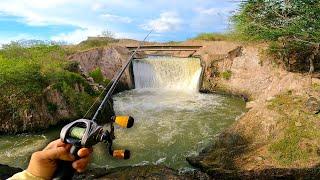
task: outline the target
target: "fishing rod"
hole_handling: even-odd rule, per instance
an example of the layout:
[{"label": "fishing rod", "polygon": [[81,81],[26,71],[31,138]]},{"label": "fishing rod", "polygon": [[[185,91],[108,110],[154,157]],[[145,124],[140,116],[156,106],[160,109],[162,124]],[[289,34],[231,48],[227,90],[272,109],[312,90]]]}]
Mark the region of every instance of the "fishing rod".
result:
[{"label": "fishing rod", "polygon": [[[96,122],[98,116],[101,112],[105,106],[108,101],[110,100],[115,89],[120,80],[121,76],[132,61],[134,57],[142,45],[146,40],[152,32],[152,29],[145,37],[128,59],[127,61],[108,84],[101,94],[97,98],[96,100],[85,114],[83,118],[74,121],[68,124],[63,127],[60,133],[60,138],[64,143],[71,144],[70,154],[74,155],[78,160],[77,151],[84,147],[89,148],[99,143],[105,143],[109,154],[113,157],[120,159],[130,159],[130,151],[125,149],[126,150],[115,150],[112,148],[113,140],[115,139],[114,130],[114,123],[123,128],[131,128],[134,123],[134,119],[130,116],[113,116],[107,124],[109,124],[109,130],[104,129],[103,126],[99,126]],[[66,161],[59,161],[57,169],[53,177],[54,180],[59,180],[72,179],[75,171],[72,166],[72,162]],[[107,92],[91,120],[85,118],[88,113],[96,103],[102,94]]]}]

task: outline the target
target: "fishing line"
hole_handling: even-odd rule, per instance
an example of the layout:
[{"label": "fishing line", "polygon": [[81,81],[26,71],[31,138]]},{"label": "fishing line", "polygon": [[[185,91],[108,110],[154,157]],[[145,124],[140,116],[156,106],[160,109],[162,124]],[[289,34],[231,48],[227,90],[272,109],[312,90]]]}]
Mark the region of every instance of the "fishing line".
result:
[{"label": "fishing line", "polygon": [[[152,29],[145,37],[142,42],[139,43],[137,48],[135,50],[130,57],[129,61],[123,69],[117,73],[117,78],[114,77],[104,88],[97,98],[95,100],[88,110],[86,112],[84,116],[83,117],[84,120],[85,118],[92,109],[97,103],[100,99],[103,94],[107,91],[107,89],[111,90],[111,92],[113,92],[113,91],[115,87],[118,83],[118,81],[114,81],[114,79],[120,78],[121,75],[128,65],[130,61],[131,61],[133,57],[145,42],[146,40],[153,31]],[[110,95],[107,94],[104,100],[109,98]],[[93,118],[92,120],[95,120],[97,113],[96,113]],[[100,107],[99,108],[97,112],[99,111]],[[101,105],[104,104],[103,102]],[[109,87],[110,86],[112,87]]]}]

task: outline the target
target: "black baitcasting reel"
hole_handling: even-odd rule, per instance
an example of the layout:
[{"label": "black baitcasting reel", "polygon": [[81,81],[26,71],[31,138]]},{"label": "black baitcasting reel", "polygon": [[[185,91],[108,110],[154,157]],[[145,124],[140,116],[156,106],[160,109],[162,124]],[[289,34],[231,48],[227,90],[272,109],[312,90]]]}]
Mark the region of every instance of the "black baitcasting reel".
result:
[{"label": "black baitcasting reel", "polygon": [[[113,116],[109,124],[109,130],[103,129],[103,126],[99,126],[95,121],[84,119],[80,119],[72,122],[63,127],[60,133],[61,140],[65,143],[72,144],[70,151],[71,154],[77,157],[77,151],[84,147],[89,148],[99,143],[106,143],[107,148],[110,155],[118,159],[130,159],[130,150],[113,150],[112,145],[115,138],[114,131],[114,123],[123,128],[131,128],[134,123],[134,119],[129,116]],[[58,166],[58,171],[57,169],[55,176],[54,174],[55,179],[71,179],[74,173],[74,169],[72,167],[72,162],[61,161]]]},{"label": "black baitcasting reel", "polygon": [[[149,33],[139,45],[135,51],[131,55],[126,63],[122,67],[118,72],[114,78],[109,82],[103,93],[107,90],[107,92],[102,101],[91,120],[84,119],[80,119],[70,123],[63,128],[60,135],[61,140],[66,143],[72,144],[72,149],[71,147],[70,153],[76,156],[79,149],[83,147],[91,147],[96,144],[100,142],[106,143],[110,155],[117,158],[122,159],[128,159],[130,156],[130,151],[126,150],[112,150],[112,143],[115,138],[114,133],[114,128],[113,124],[115,123],[124,128],[129,128],[133,126],[134,121],[132,117],[128,116],[116,116],[111,118],[110,126],[110,130],[105,130],[95,122],[98,116],[101,112],[106,103],[110,100],[115,89],[121,77],[125,70],[129,65],[137,52],[140,48],[142,44],[147,38],[151,34],[152,30]],[[74,169],[72,167],[72,162],[61,161],[58,165],[58,169],[54,175],[54,179],[72,179],[74,173]],[[87,112],[88,112],[92,109],[90,108]],[[98,98],[103,94],[101,93]]]}]

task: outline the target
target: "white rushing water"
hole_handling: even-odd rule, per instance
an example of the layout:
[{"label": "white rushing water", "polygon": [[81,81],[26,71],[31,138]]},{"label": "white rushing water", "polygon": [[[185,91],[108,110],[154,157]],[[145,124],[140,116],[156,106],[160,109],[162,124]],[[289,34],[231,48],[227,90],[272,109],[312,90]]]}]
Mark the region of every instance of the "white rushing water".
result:
[{"label": "white rushing water", "polygon": [[[208,145],[213,138],[223,128],[231,124],[234,120],[243,110],[242,102],[237,99],[211,94],[203,94],[199,93],[199,85],[201,70],[200,60],[196,58],[152,57],[140,60],[134,60],[133,65],[134,77],[136,89],[119,93],[114,98],[114,108],[117,114],[125,114],[133,116],[135,120],[135,125],[130,129],[117,129],[116,134],[117,138],[114,145],[123,148],[127,148],[131,150],[132,156],[130,160],[120,162],[109,158],[95,157],[95,161],[96,165],[104,166],[106,162],[108,166],[154,164],[163,164],[175,168],[185,168],[189,166],[185,159],[188,156],[195,154]],[[104,147],[99,150],[103,151]]]},{"label": "white rushing water", "polygon": [[136,89],[157,88],[167,90],[186,91],[193,92],[197,92],[199,88],[199,81],[202,69],[200,63],[200,59],[196,58],[183,58],[161,57],[151,57],[145,59],[137,60],[133,61],[133,66],[134,78]]},{"label": "white rushing water", "polygon": [[[133,66],[136,89],[119,93],[114,96],[114,108],[117,115],[130,115],[134,117],[135,123],[133,127],[129,129],[116,128],[114,146],[117,149],[129,149],[131,152],[131,159],[127,160],[116,160],[108,155],[105,145],[99,144],[94,147],[92,166],[113,167],[132,165],[153,164],[161,164],[169,166],[173,168],[188,168],[189,166],[185,159],[188,156],[196,154],[203,148],[207,147],[215,136],[224,128],[230,125],[245,109],[244,103],[240,99],[213,94],[203,94],[198,92],[201,71],[200,60],[195,58],[179,58],[158,57],[133,61]],[[49,141],[59,136],[60,128],[40,135],[0,136],[0,164],[8,164],[12,166],[26,167],[31,153],[42,148]]]}]

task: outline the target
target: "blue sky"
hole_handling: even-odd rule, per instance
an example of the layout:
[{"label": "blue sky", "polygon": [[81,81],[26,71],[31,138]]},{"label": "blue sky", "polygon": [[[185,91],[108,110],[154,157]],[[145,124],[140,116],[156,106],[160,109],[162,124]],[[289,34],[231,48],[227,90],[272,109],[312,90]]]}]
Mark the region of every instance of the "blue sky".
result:
[{"label": "blue sky", "polygon": [[24,39],[32,39],[62,41],[70,43],[78,43],[90,36],[95,36],[100,35],[102,31],[106,30],[110,31],[118,38],[123,38],[142,39],[151,29],[155,29],[149,40],[154,41],[181,41],[193,37],[202,32],[223,32],[230,28],[229,17],[238,8],[238,3],[233,0],[133,0],[0,0],[0,44],[4,44],[12,41]]}]

